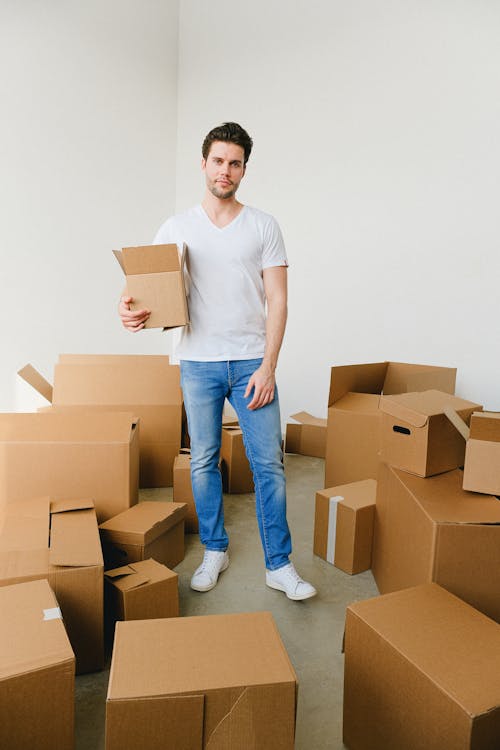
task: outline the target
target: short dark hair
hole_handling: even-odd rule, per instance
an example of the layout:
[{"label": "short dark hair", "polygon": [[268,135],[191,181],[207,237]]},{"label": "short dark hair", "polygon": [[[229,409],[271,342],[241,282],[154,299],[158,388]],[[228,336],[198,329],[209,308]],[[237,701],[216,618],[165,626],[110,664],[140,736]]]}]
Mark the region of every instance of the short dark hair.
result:
[{"label": "short dark hair", "polygon": [[249,135],[239,124],[232,122],[227,122],[214,128],[208,133],[203,142],[202,149],[203,159],[207,159],[212,143],[217,141],[230,142],[242,147],[244,151],[244,164],[246,165],[252,149],[253,143],[252,139]]}]

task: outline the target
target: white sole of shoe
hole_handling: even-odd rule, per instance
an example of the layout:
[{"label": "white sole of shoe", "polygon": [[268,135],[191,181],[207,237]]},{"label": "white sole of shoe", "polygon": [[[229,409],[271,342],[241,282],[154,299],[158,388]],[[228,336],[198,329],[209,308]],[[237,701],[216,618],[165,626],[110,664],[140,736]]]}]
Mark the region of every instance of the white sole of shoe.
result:
[{"label": "white sole of shoe", "polygon": [[[191,581],[190,586],[191,589],[200,592],[206,592],[213,589],[216,585],[218,581],[218,576],[214,583],[207,586],[198,586]],[[226,558],[219,572],[219,575],[228,568],[229,564],[229,558]]]},{"label": "white sole of shoe", "polygon": [[271,588],[284,592],[289,599],[296,601],[302,601],[313,597],[317,594],[316,589],[308,594],[302,595],[294,595],[287,593],[286,589],[282,586],[274,582],[266,577],[266,585]]}]

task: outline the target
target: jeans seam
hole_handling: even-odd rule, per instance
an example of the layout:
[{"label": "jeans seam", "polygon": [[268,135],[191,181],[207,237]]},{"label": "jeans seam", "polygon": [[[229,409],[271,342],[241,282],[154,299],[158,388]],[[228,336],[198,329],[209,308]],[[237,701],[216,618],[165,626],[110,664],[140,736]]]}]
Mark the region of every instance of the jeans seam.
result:
[{"label": "jeans seam", "polygon": [[270,563],[270,558],[268,542],[265,514],[263,510],[262,495],[262,491],[261,491],[259,474],[255,469],[256,464],[249,440],[248,443],[248,452],[255,483],[256,487],[256,497],[258,500],[262,522],[263,534],[265,545],[265,556]]}]

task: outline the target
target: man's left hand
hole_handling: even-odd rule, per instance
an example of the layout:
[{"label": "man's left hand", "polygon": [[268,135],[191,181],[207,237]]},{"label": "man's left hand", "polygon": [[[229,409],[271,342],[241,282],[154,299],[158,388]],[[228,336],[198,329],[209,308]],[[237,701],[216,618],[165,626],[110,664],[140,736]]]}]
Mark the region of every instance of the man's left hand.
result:
[{"label": "man's left hand", "polygon": [[275,385],[275,381],[274,372],[262,365],[251,375],[244,395],[245,399],[249,397],[253,388],[253,396],[246,408],[253,410],[260,408],[272,402],[274,397]]}]

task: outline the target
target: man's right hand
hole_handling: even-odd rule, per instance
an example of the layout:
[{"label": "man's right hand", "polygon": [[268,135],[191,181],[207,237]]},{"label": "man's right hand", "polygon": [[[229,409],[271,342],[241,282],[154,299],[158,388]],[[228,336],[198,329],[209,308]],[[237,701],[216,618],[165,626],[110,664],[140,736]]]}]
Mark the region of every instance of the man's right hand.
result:
[{"label": "man's right hand", "polygon": [[128,330],[132,332],[136,332],[144,328],[145,323],[150,315],[150,311],[145,309],[137,311],[131,311],[130,305],[133,301],[133,298],[128,296],[121,296],[118,310],[123,326]]}]

